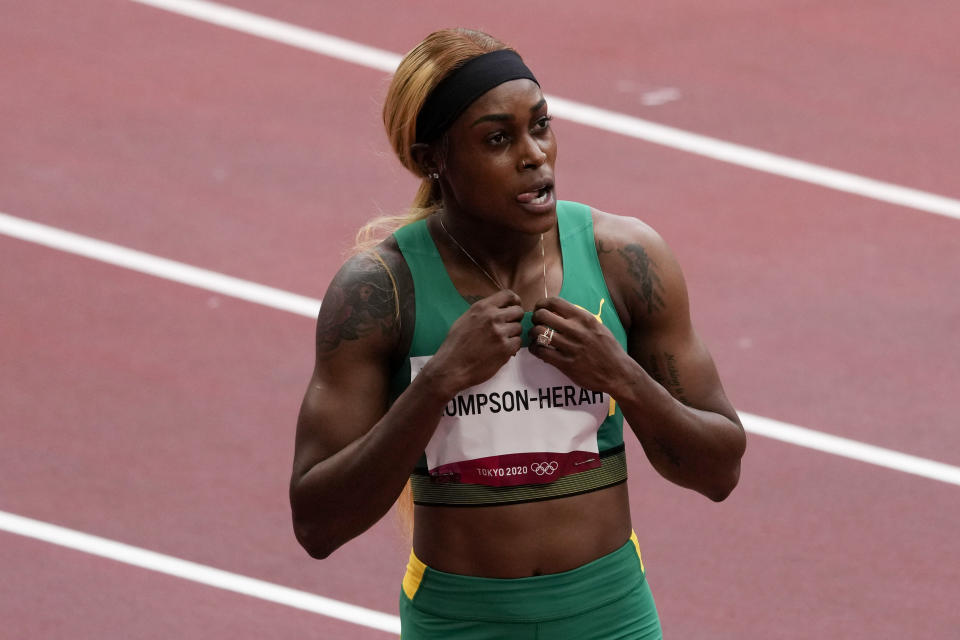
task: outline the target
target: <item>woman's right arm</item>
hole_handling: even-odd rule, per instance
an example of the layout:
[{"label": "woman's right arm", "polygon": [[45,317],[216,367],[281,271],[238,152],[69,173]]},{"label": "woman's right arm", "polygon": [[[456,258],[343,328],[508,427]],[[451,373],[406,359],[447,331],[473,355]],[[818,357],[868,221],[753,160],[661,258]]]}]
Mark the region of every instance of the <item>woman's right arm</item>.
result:
[{"label": "woman's right arm", "polygon": [[312,557],[323,558],[379,520],[395,502],[436,427],[445,404],[460,390],[489,378],[520,346],[521,307],[514,293],[505,291],[476,303],[453,326],[440,349],[388,410],[389,381],[399,356],[404,356],[413,326],[413,293],[407,268],[394,244],[380,248],[384,263],[365,253],[350,259],[332,280],[318,317],[316,365],[299,413],[290,496],[296,538]]}]

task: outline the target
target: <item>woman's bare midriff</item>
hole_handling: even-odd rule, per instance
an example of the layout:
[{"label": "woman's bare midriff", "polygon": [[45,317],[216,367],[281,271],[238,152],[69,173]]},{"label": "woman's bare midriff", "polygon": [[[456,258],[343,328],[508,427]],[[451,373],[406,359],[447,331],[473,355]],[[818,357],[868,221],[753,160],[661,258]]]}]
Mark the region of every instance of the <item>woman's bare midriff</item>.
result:
[{"label": "woman's bare midriff", "polygon": [[441,507],[419,506],[415,508],[414,550],[418,558],[432,568],[449,573],[492,578],[516,578],[564,572],[590,562],[619,548],[628,540],[631,530],[627,486],[623,483],[613,487],[575,496],[522,504],[490,507]]}]

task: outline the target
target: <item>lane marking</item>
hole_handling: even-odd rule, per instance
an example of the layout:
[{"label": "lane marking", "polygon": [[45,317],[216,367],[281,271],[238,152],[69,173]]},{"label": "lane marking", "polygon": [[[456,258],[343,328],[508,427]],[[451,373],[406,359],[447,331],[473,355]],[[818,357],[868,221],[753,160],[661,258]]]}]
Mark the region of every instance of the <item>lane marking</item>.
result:
[{"label": "lane marking", "polygon": [[394,72],[403,56],[397,54],[305,28],[296,25],[221,4],[199,0],[132,0],[132,1],[259,37],[321,54],[348,62],[390,73]]},{"label": "lane marking", "polygon": [[0,212],[0,233],[23,240],[161,278],[305,316],[316,318],[321,301],[278,289],[229,276],[107,242],[16,217]]},{"label": "lane marking", "polygon": [[352,623],[396,634],[400,633],[399,617],[261,580],[226,571],[108,539],[6,512],[0,510],[0,530],[60,546],[213,587],[308,611]]},{"label": "lane marking", "polygon": [[[393,633],[399,633],[399,617],[198,564],[0,511],[0,529],[212,586]],[[321,301],[236,278],[16,217],[0,212],[0,234],[139,272],[311,318],[316,318]],[[753,434],[926,478],[960,486],[960,468],[950,465],[740,411],[745,430]]]},{"label": "lane marking", "polygon": [[744,412],[738,412],[745,430],[752,434],[762,436],[798,446],[815,450],[955,485],[960,486],[960,467],[955,466],[881,447]]},{"label": "lane marking", "polygon": [[[877,180],[698,134],[548,94],[552,114],[579,124],[794,180],[955,219],[960,219],[960,200]],[[140,4],[190,17],[202,21],[392,74],[402,57],[397,54],[217,3],[200,0],[130,0]]]}]

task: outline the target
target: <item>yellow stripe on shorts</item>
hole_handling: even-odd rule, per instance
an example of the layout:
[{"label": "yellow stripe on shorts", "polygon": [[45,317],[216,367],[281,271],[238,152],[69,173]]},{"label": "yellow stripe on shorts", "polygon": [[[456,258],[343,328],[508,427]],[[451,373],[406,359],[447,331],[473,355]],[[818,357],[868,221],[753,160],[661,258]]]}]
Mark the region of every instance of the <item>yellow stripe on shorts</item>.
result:
[{"label": "yellow stripe on shorts", "polygon": [[412,600],[418,589],[422,581],[426,565],[416,557],[415,553],[411,550],[407,570],[402,582],[402,587],[404,592],[408,599]]},{"label": "yellow stripe on shorts", "polygon": [[638,539],[635,531],[632,531],[630,539],[633,543],[640,561],[642,572],[643,570],[645,574],[645,570],[640,550],[639,545]]}]

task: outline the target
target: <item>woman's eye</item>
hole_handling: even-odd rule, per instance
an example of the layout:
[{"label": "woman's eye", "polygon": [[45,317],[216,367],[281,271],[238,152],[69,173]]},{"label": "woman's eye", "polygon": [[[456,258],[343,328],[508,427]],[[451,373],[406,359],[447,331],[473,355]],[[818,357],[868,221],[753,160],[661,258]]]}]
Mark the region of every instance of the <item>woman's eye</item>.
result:
[{"label": "woman's eye", "polygon": [[537,120],[535,127],[541,130],[546,129],[550,127],[550,121],[553,119],[552,116],[544,116]]},{"label": "woman's eye", "polygon": [[502,133],[496,133],[488,137],[488,142],[492,144],[497,145],[501,144],[506,141],[506,136]]}]

